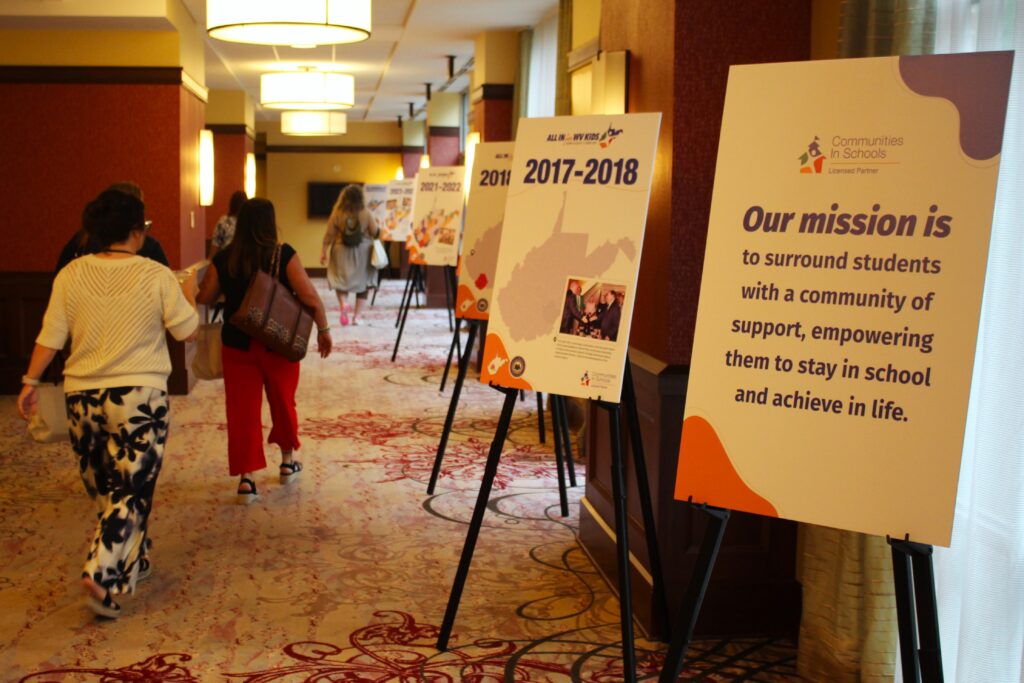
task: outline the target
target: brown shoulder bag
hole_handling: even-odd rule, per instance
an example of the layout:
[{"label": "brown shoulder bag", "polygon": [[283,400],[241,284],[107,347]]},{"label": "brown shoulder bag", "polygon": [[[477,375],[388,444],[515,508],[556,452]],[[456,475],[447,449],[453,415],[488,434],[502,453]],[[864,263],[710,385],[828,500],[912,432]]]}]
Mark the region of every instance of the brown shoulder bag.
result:
[{"label": "brown shoulder bag", "polygon": [[229,319],[232,324],[273,351],[294,362],[301,360],[306,354],[314,320],[311,310],[280,282],[279,275],[281,245],[277,244],[273,255],[270,273],[258,269],[252,277],[240,307]]}]

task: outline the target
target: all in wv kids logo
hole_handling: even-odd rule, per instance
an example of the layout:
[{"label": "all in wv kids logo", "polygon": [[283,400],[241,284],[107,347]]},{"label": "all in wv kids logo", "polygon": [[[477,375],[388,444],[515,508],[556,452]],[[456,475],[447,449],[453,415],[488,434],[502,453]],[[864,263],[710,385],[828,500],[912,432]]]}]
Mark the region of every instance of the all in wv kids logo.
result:
[{"label": "all in wv kids logo", "polygon": [[614,140],[623,133],[623,129],[616,129],[611,123],[606,131],[598,132],[556,133],[547,134],[546,142],[562,143],[568,145],[592,144],[596,143],[603,149],[611,145]]},{"label": "all in wv kids logo", "polygon": [[616,139],[618,135],[622,134],[623,129],[616,129],[610,124],[608,130],[603,134],[599,143],[601,148],[607,148]]},{"label": "all in wv kids logo", "polygon": [[815,135],[813,139],[807,146],[807,151],[802,154],[799,158],[800,162],[800,173],[805,174],[821,174],[825,158],[820,146],[820,138]]}]

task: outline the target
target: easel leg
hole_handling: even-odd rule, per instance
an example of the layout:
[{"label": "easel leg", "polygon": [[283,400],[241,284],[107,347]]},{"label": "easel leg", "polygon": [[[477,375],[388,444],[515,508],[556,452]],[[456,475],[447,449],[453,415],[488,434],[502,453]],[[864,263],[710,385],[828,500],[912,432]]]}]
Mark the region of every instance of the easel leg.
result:
[{"label": "easel leg", "polygon": [[395,327],[398,327],[402,316],[402,312],[406,307],[411,296],[411,286],[413,278],[413,266],[409,266],[409,270],[407,272],[406,280],[400,305],[397,317],[396,318]]},{"label": "easel leg", "polygon": [[895,593],[903,679],[908,683],[942,683],[944,679],[942,665],[937,606],[932,559],[933,546],[913,542],[889,539],[893,561]]},{"label": "easel leg", "polygon": [[[560,442],[556,434],[555,447],[555,455],[560,505],[560,512],[562,517],[569,517],[569,511],[565,477],[563,451],[561,447]],[[554,401],[552,404],[552,415],[554,420],[557,414]]]},{"label": "easel leg", "polygon": [[[399,329],[392,355],[391,360],[393,363],[395,361],[404,329],[410,306],[406,305],[400,312],[400,322]],[[420,271],[418,267],[413,276],[412,287],[415,288],[420,280]]]},{"label": "easel leg", "polygon": [[467,532],[467,534],[437,642],[437,649],[441,651],[447,650],[456,615],[486,508],[513,412],[517,390],[500,388],[505,398],[494,438],[488,456],[478,496]]},{"label": "easel leg", "polygon": [[422,308],[422,304],[420,295],[423,294],[425,299],[425,271],[424,273],[425,266],[417,265],[416,267],[416,279],[414,284],[414,288],[417,308]]},{"label": "easel leg", "polygon": [[680,675],[697,620],[730,514],[729,510],[703,506],[702,508],[709,516],[708,523],[692,576],[672,630],[673,635],[658,683],[675,683]]},{"label": "easel leg", "polygon": [[446,311],[448,319],[449,330],[454,332],[453,321],[453,315],[454,307],[452,283],[452,279],[450,276],[449,266],[444,266],[445,297]]},{"label": "easel leg", "polygon": [[666,596],[663,566],[661,561],[660,550],[652,504],[652,500],[642,436],[639,419],[636,396],[631,371],[631,365],[627,356],[623,381],[623,405],[627,416],[637,484],[644,524],[648,554],[653,582],[652,591],[652,600],[655,610],[658,610],[664,629],[666,641],[671,638],[671,624]]},{"label": "easel leg", "polygon": [[[440,392],[444,391],[451,365],[453,356],[455,354],[457,343],[459,340],[460,330],[456,329],[454,333],[447,357],[446,364],[443,374],[439,390]],[[461,359],[461,352],[458,357]]]},{"label": "easel leg", "polygon": [[569,427],[567,403],[565,396],[557,396],[553,398],[559,403],[559,426],[562,436],[564,450],[568,469],[569,484],[572,488],[577,485],[571,441],[571,432]]},{"label": "easel leg", "polygon": [[542,444],[546,443],[546,434],[543,398],[543,392],[536,392],[537,404],[538,426],[539,442]]},{"label": "easel leg", "polygon": [[622,643],[624,680],[630,683],[636,683],[636,657],[634,643],[634,632],[632,610],[632,593],[628,534],[627,499],[621,438],[620,413],[620,405],[598,402],[599,406],[607,410],[610,427],[611,448],[612,456],[611,461],[617,557],[617,578],[619,589],[621,637]]},{"label": "easel leg", "polygon": [[460,356],[457,374],[453,388],[453,392],[431,474],[427,490],[428,495],[433,495],[442,464],[447,442],[449,438],[462,388],[469,365],[471,350],[479,325],[479,321],[471,320],[469,324],[469,333],[466,351]]}]

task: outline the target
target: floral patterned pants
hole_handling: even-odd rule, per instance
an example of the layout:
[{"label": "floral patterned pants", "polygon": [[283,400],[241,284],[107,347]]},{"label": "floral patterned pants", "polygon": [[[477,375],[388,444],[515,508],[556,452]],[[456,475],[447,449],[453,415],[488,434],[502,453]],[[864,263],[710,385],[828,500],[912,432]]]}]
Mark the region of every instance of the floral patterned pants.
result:
[{"label": "floral patterned pants", "polygon": [[150,544],[147,531],[155,486],[161,468],[169,421],[167,392],[147,387],[119,387],[68,393],[66,399],[72,447],[79,459],[79,470],[86,489],[99,508],[97,530],[83,569],[83,578],[88,577],[115,595],[134,590],[139,560],[146,557]]}]

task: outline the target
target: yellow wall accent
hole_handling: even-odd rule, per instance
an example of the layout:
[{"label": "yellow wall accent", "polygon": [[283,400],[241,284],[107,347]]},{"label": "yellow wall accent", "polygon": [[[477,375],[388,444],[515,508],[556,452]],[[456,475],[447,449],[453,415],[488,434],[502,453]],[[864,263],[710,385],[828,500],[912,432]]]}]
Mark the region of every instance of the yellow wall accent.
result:
[{"label": "yellow wall accent", "polygon": [[813,0],[812,11],[811,59],[834,59],[839,57],[838,50],[838,38],[839,34],[842,0]]},{"label": "yellow wall accent", "polygon": [[441,127],[457,127],[461,126],[462,116],[461,107],[462,97],[460,93],[443,92],[433,94],[427,108],[427,125]]},{"label": "yellow wall accent", "polygon": [[403,122],[402,135],[402,145],[404,146],[425,148],[426,144],[426,125],[424,121],[407,121]]},{"label": "yellow wall accent", "polygon": [[256,127],[257,132],[266,133],[266,145],[311,146],[375,146],[398,147],[403,144],[403,129],[399,129],[396,121],[384,121],[376,122],[354,121],[349,119],[347,125],[347,133],[340,136],[294,136],[281,134],[279,121],[258,121]]},{"label": "yellow wall accent", "polygon": [[210,90],[206,110],[206,124],[243,124],[250,129],[255,129],[254,104],[246,92],[241,90]]},{"label": "yellow wall accent", "polygon": [[571,102],[571,115],[586,115],[594,113],[592,101],[593,87],[593,64],[588,64],[575,70],[570,74]]},{"label": "yellow wall accent", "polygon": [[205,27],[200,27],[180,0],[167,0],[166,10],[167,17],[178,31],[179,45],[179,63],[187,74],[201,87],[205,87]]},{"label": "yellow wall accent", "polygon": [[352,181],[370,183],[385,183],[393,179],[395,168],[402,163],[401,154],[337,153],[268,153],[266,164],[266,197],[274,203],[281,238],[295,248],[304,266],[313,268],[320,267],[319,257],[326,224],[325,219],[311,220],[307,218],[307,183],[311,181],[332,182]]},{"label": "yellow wall accent", "polygon": [[519,52],[520,40],[518,31],[487,31],[478,35],[475,40],[474,67],[471,89],[475,89],[484,84],[511,84],[516,82],[518,74],[520,56]]},{"label": "yellow wall accent", "polygon": [[179,66],[179,37],[174,31],[108,31],[16,29],[0,29],[0,63],[7,65],[70,66]]},{"label": "yellow wall accent", "polygon": [[600,34],[601,10],[601,0],[572,0],[572,30],[571,49],[576,49],[590,41],[598,39]]}]

